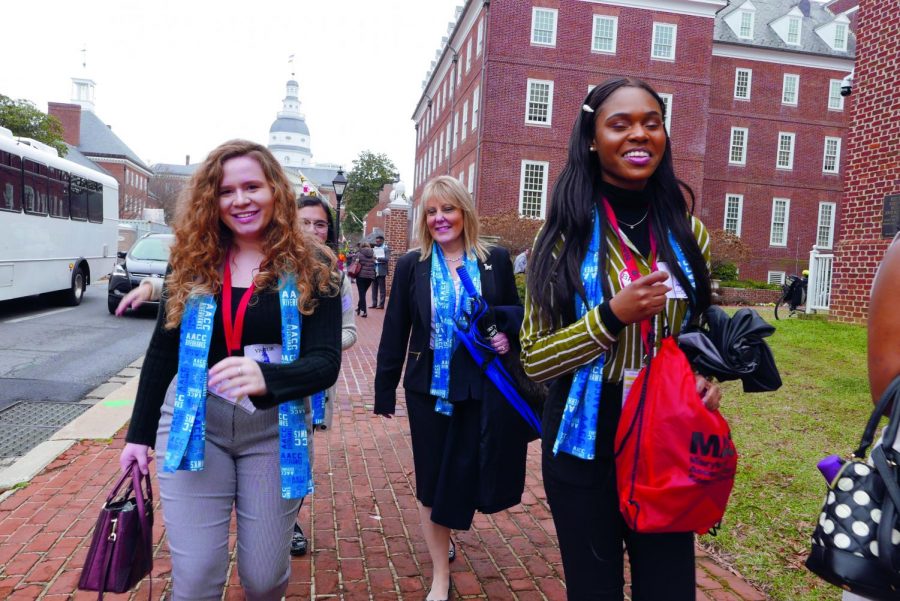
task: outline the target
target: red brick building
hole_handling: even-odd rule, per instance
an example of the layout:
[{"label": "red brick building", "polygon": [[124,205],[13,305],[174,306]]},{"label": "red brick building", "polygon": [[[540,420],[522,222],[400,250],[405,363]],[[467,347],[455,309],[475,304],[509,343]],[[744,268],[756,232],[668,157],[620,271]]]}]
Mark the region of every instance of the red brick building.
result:
[{"label": "red brick building", "polygon": [[[435,175],[450,174],[460,178],[473,194],[482,215],[516,210],[525,217],[544,218],[552,186],[565,162],[567,144],[575,117],[591,87],[612,76],[637,75],[658,89],[668,106],[667,124],[672,140],[677,174],[696,192],[698,212],[710,228],[734,229],[752,246],[755,259],[742,266],[741,276],[762,279],[794,271],[796,254],[807,256],[816,235],[818,203],[831,201],[831,238],[835,238],[837,207],[841,191],[841,142],[831,141],[830,173],[822,173],[824,137],[842,138],[846,120],[843,111],[826,111],[831,81],[843,77],[852,67],[853,40],[845,18],[831,13],[822,3],[805,0],[611,0],[468,1],[458,14],[432,66],[413,116],[417,131],[414,198],[419,199],[422,185]],[[745,128],[743,161],[730,161],[732,127]],[[775,168],[779,133],[793,134],[789,158],[786,149],[782,161],[790,167]],[[832,50],[826,40],[837,19],[841,24],[845,42],[842,50]],[[737,68],[751,71],[750,79],[737,90],[749,98],[735,98]],[[778,203],[777,238],[771,233],[773,198],[791,200]],[[794,90],[782,103],[785,84]],[[733,217],[725,224],[726,203]]]},{"label": "red brick building", "polygon": [[851,117],[847,145],[846,197],[842,209],[842,234],[836,250],[832,288],[831,315],[840,320],[859,322],[867,318],[869,294],[875,271],[891,239],[900,226],[900,92],[897,85],[900,68],[900,13],[895,2],[860,2],[858,21],[857,57],[852,94],[849,98]]},{"label": "red brick building", "polygon": [[150,168],[94,112],[94,82],[88,79],[73,79],[73,104],[48,102],[48,113],[58,118],[63,126],[65,140],[119,182],[119,218],[124,219],[140,219],[144,208],[162,208],[150,199],[149,180],[152,174]]}]

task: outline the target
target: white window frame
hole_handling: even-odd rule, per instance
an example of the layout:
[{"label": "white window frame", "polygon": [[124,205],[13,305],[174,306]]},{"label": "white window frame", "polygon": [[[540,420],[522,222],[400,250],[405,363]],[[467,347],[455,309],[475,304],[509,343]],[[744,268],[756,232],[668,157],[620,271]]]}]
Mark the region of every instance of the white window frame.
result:
[{"label": "white window frame", "polygon": [[[725,207],[723,221],[723,230],[730,232],[739,237],[741,236],[743,204],[744,195],[736,194],[727,193],[725,199]],[[736,208],[735,227],[732,229],[728,227],[729,217],[729,209],[735,205],[736,202]]]},{"label": "white window frame", "polygon": [[478,23],[477,32],[476,55],[480,56],[483,47],[484,33],[484,18],[480,18]]},{"label": "white window frame", "polygon": [[667,133],[671,136],[671,120],[673,108],[673,94],[669,93],[658,93],[658,94],[664,102],[665,116],[664,120]]},{"label": "white window frame", "polygon": [[767,276],[767,282],[770,284],[784,285],[786,277],[786,273],[783,271],[768,271]]},{"label": "white window frame", "polygon": [[[848,47],[849,29],[848,25],[846,23],[836,22],[834,25],[834,49],[840,51],[846,51]],[[842,31],[843,33],[843,37],[839,39],[838,34]]]},{"label": "white window frame", "polygon": [[[543,161],[522,160],[521,164],[519,198],[518,206],[519,216],[527,218],[544,219],[546,213],[547,187],[549,176],[549,162]],[[540,211],[538,215],[525,215],[524,209],[525,181],[527,166],[537,166],[543,168],[543,175],[540,192]]]},{"label": "white window frame", "polygon": [[[591,40],[591,51],[596,53],[611,54],[616,54],[617,44],[617,40],[618,18],[615,16],[594,14],[593,17],[593,24]],[[601,48],[597,46],[597,39],[598,25],[603,21],[611,22],[612,26],[611,48]]]},{"label": "white window frame", "polygon": [[[823,151],[823,164],[822,169],[823,173],[834,174],[838,174],[840,171],[840,155],[842,143],[842,138],[836,137],[826,136],[824,140]],[[831,169],[827,169],[829,158],[833,156],[833,166]],[[829,153],[829,142],[833,143],[834,149],[834,153]]]},{"label": "white window frame", "polygon": [[[740,10],[740,18],[738,24],[738,29],[737,34],[740,39],[752,39],[755,23],[755,13],[751,10]],[[744,34],[744,18],[749,16],[749,24],[748,26],[749,32],[748,36]]]},{"label": "white window frame", "polygon": [[[554,82],[553,80],[541,80],[528,78],[526,84],[526,96],[525,119],[525,123],[529,125],[535,125],[548,127],[552,125]],[[539,104],[532,100],[532,84],[548,84],[547,115],[546,121],[537,120],[530,118],[530,109],[533,104]]]},{"label": "white window frame", "polygon": [[[777,198],[773,198],[771,215],[770,230],[770,246],[777,247],[786,247],[788,239],[788,232],[790,213],[790,199],[786,198]],[[776,239],[775,227],[776,223],[776,207],[782,202],[784,206],[783,230],[782,232],[784,238],[780,241]]]},{"label": "white window frame", "polygon": [[454,150],[457,148],[459,135],[459,113],[457,110],[454,114],[453,142],[452,147]]},{"label": "white window frame", "polygon": [[[778,132],[778,143],[776,151],[776,169],[783,170],[793,170],[795,149],[796,136],[795,133],[789,132]],[[789,140],[789,145],[787,149],[783,149],[783,141]],[[783,152],[787,151],[787,161],[782,161]]]},{"label": "white window frame", "polygon": [[462,110],[461,135],[461,142],[465,141],[468,133],[468,116],[469,102],[467,98],[464,102]]},{"label": "white window frame", "polygon": [[475,131],[478,126],[478,121],[480,98],[480,85],[476,86],[473,92],[472,105],[472,112],[471,131]]},{"label": "white window frame", "polygon": [[473,49],[473,41],[471,37],[469,37],[467,44],[466,58],[465,67],[465,73],[468,74],[471,68]]},{"label": "white window frame", "polygon": [[[533,7],[532,11],[531,32],[530,39],[532,45],[548,47],[556,47],[558,23],[558,9],[539,7]],[[552,15],[551,40],[548,42],[535,40],[537,18],[537,14],[544,12]]]},{"label": "white window frame", "polygon": [[[677,25],[672,23],[653,22],[653,31],[651,45],[651,60],[657,60],[674,61],[676,56],[677,30]],[[669,55],[662,55],[657,53],[658,38],[660,29],[671,29],[672,40],[671,41],[671,47]]]},{"label": "white window frame", "polygon": [[[734,90],[733,95],[735,99],[747,101],[751,100],[752,80],[752,69],[746,68],[735,68],[734,85]],[[741,78],[742,74],[746,76],[745,94],[743,95],[739,94]]]},{"label": "white window frame", "polygon": [[448,120],[446,127],[446,149],[445,154],[449,159],[451,148],[451,119]]},{"label": "white window frame", "polygon": [[[800,75],[798,74],[785,73],[783,77],[782,104],[792,106],[797,106],[799,102],[800,79]],[[789,80],[793,82],[793,100],[788,99],[788,90],[789,92],[788,84]]]},{"label": "white window frame", "polygon": [[[816,246],[821,249],[832,249],[834,240],[836,213],[836,202],[820,202],[817,221],[816,240]],[[823,224],[823,216],[828,217],[828,222]],[[823,228],[827,228],[824,232],[823,233]],[[826,207],[829,211],[825,211]]]},{"label": "white window frame", "polygon": [[467,185],[465,183],[465,171],[461,171],[458,176],[458,180],[463,186]]},{"label": "white window frame", "polygon": [[844,111],[844,97],[840,93],[843,82],[839,79],[830,79],[829,86],[828,110],[833,111]]},{"label": "white window frame", "polygon": [[[730,165],[745,165],[746,163],[749,132],[748,128],[732,127],[730,137],[728,161]],[[742,142],[740,146],[740,159],[734,159],[736,145],[735,147],[736,134],[742,134]]]},{"label": "white window frame", "polygon": [[441,131],[439,141],[439,161],[442,162],[445,157],[445,148],[444,133],[445,132]]},{"label": "white window frame", "polygon": [[[785,42],[789,45],[800,46],[802,39],[802,17],[792,15],[788,17],[788,23],[785,36]],[[792,41],[792,29],[795,24],[796,26],[796,39]]]},{"label": "white window frame", "polygon": [[467,189],[470,194],[474,194],[475,167],[475,163],[473,162],[469,165],[468,176],[468,182]]}]

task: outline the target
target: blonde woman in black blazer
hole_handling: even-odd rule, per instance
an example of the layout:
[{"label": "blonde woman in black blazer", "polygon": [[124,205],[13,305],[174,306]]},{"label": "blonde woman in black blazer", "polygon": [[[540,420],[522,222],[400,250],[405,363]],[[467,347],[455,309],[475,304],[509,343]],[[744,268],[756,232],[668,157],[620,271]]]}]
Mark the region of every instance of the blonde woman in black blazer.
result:
[{"label": "blonde woman in black blazer", "polygon": [[475,259],[483,298],[493,307],[499,332],[492,340],[492,346],[501,355],[518,348],[517,339],[523,313],[507,249],[488,246],[478,238],[479,228],[473,200],[463,186],[453,177],[441,176],[427,183],[422,193],[423,203],[416,227],[422,249],[409,252],[397,261],[378,354],[375,384],[375,414],[390,416],[395,413],[396,391],[405,363],[404,389],[412,441],[420,515],[434,570],[429,600],[449,599],[449,556],[456,552],[450,540],[450,529],[469,529],[476,510],[492,514],[520,503],[524,485],[526,446],[532,437],[525,422],[484,375],[461,343],[452,353],[449,365],[449,390],[446,398],[452,405],[452,416],[436,411],[436,397],[431,395],[435,334],[432,264],[442,257],[456,284],[456,268],[466,260],[474,271]]}]

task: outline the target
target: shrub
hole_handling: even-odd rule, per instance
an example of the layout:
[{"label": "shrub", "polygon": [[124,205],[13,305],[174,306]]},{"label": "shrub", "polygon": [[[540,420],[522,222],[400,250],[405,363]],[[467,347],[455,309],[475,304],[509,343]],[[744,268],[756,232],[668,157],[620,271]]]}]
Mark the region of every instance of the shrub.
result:
[{"label": "shrub", "polygon": [[525,298],[526,282],[526,278],[524,273],[515,274],[515,279],[516,285],[520,300],[524,303]]},{"label": "shrub", "polygon": [[[711,270],[714,279],[737,279],[736,265],[750,258],[751,253],[749,248],[741,238],[729,232],[719,229],[709,229],[710,238]],[[734,270],[734,274],[730,277],[723,277],[731,273],[725,273],[721,276],[715,275],[727,266]]]},{"label": "shrub", "polygon": [[520,217],[516,210],[504,213],[479,217],[482,235],[495,239],[497,244],[508,249],[513,258],[524,248],[531,248],[537,233],[543,224],[543,220]]},{"label": "shrub", "polygon": [[726,280],[730,281],[738,279],[738,271],[736,266],[732,263],[720,263],[713,268],[711,273],[712,279]]},{"label": "shrub", "polygon": [[732,279],[730,280],[724,280],[720,283],[720,287],[752,289],[780,290],[782,285],[776,284],[771,284],[764,282],[753,280],[742,280]]}]

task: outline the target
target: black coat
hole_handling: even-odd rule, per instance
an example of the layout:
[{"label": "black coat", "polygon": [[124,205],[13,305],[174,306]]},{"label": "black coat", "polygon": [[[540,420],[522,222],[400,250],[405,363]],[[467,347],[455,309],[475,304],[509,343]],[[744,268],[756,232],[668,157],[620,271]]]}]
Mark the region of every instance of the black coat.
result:
[{"label": "black coat", "polygon": [[[429,349],[431,334],[431,260],[420,261],[420,252],[416,250],[406,254],[397,261],[378,354],[375,382],[375,414],[394,414],[396,391],[405,362],[406,368],[403,384],[406,390],[429,395],[432,373],[433,349]],[[508,251],[501,247],[492,247],[486,262],[478,262],[481,277],[482,295],[495,312],[498,328],[512,340],[517,340],[523,316],[523,310],[519,299]],[[461,344],[451,359],[449,400],[485,399],[485,395],[497,392]]]}]

